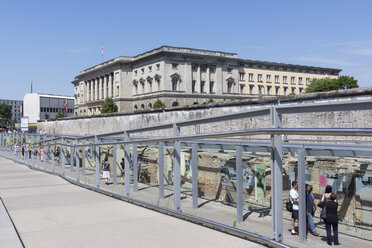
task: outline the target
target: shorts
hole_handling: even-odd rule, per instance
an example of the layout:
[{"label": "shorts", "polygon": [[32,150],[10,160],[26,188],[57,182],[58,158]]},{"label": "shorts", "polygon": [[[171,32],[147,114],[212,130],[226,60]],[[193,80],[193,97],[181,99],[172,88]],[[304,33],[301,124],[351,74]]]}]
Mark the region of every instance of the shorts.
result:
[{"label": "shorts", "polygon": [[298,220],[299,218],[299,210],[293,210],[292,213],[292,219]]},{"label": "shorts", "polygon": [[108,171],[103,171],[103,178],[105,178],[109,179],[110,177],[110,172]]},{"label": "shorts", "polygon": [[121,171],[121,177],[124,177],[125,176],[125,172]]}]

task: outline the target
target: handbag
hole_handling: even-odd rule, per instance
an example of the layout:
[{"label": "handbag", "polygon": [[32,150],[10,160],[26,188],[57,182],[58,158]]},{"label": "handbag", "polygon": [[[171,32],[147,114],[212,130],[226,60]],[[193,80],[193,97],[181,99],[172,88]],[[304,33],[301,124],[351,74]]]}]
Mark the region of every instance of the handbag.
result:
[{"label": "handbag", "polygon": [[291,200],[291,195],[289,201],[285,203],[286,207],[286,210],[290,212],[293,212],[293,204]]},{"label": "handbag", "polygon": [[327,218],[326,215],[326,204],[325,204],[323,209],[322,209],[320,214],[320,218],[324,220]]}]

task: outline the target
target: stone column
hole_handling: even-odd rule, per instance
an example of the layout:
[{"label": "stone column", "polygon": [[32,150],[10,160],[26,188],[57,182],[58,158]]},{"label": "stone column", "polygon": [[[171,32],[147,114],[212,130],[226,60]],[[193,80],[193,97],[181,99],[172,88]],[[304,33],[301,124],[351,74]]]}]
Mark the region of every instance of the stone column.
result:
[{"label": "stone column", "polygon": [[116,88],[114,84],[114,74],[112,73],[110,73],[111,77],[110,83],[111,81],[112,90],[113,98],[115,98],[117,94],[116,92]]},{"label": "stone column", "polygon": [[206,71],[206,78],[204,87],[204,91],[207,93],[211,92],[210,91],[210,68],[211,67],[207,66]]},{"label": "stone column", "polygon": [[105,100],[108,96],[108,84],[106,75],[103,76],[104,88],[104,98]]},{"label": "stone column", "polygon": [[199,93],[200,91],[201,75],[200,65],[196,65],[198,66],[197,69],[197,73],[195,87],[195,92]]},{"label": "stone column", "polygon": [[95,89],[94,100],[98,100],[98,88],[99,90],[98,86],[98,82],[97,78],[92,79],[94,80],[94,85]]}]

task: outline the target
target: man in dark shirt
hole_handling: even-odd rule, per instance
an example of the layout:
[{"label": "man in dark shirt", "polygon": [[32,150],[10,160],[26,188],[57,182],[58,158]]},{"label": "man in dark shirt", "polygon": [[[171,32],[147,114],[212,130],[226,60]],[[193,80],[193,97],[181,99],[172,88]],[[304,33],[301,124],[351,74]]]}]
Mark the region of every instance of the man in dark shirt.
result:
[{"label": "man in dark shirt", "polygon": [[310,228],[310,232],[315,236],[319,236],[319,233],[317,233],[313,218],[313,214],[315,207],[313,194],[311,193],[311,189],[312,189],[311,185],[306,184],[306,207],[307,223],[309,224]]},{"label": "man in dark shirt", "polygon": [[124,184],[124,180],[125,170],[124,158],[122,158],[122,162],[120,164],[121,174],[121,178],[122,184]]}]

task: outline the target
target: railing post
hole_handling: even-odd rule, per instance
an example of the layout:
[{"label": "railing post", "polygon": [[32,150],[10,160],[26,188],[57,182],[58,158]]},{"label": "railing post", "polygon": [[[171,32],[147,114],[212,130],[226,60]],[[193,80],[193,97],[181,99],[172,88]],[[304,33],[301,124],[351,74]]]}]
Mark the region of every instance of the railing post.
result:
[{"label": "railing post", "polygon": [[[283,241],[283,191],[282,160],[282,141],[280,135],[272,135],[271,140],[273,152],[272,153],[272,160],[273,164],[272,166],[274,178],[272,178],[272,192],[273,196],[272,203],[273,233],[273,237],[276,241],[281,242]],[[273,128],[282,128],[282,116],[277,111],[275,107],[271,108],[271,124]]]},{"label": "railing post", "polygon": [[71,147],[70,145],[70,172],[73,172],[74,158],[74,148],[73,146],[74,142],[72,139],[70,142]]},{"label": "railing post", "polygon": [[133,190],[134,192],[138,191],[138,159],[137,148],[137,144],[133,144],[132,164],[133,166]]},{"label": "railing post", "polygon": [[33,135],[32,138],[32,143],[30,147],[31,149],[32,166],[32,168],[35,168],[35,149],[34,142],[35,140]]},{"label": "railing post", "polygon": [[117,185],[117,145],[114,144],[113,147],[113,158],[112,162],[113,176],[113,184],[116,185]]},{"label": "railing post", "polygon": [[[181,181],[180,164],[180,141],[178,140],[174,142],[174,155],[173,166],[174,180],[173,184],[174,188],[174,206],[175,210],[180,211],[181,209]],[[174,137],[175,136],[180,136],[180,127],[179,127],[175,124],[173,124]]]},{"label": "railing post", "polygon": [[44,171],[46,171],[46,163],[47,157],[46,146],[45,146],[46,144],[45,139],[46,141],[46,137],[44,134],[43,143],[43,149],[44,155],[43,153],[44,158],[43,156]]},{"label": "railing post", "polygon": [[159,142],[158,160],[159,172],[159,199],[163,199],[164,197],[164,142]]},{"label": "railing post", "polygon": [[192,158],[191,162],[192,176],[192,201],[193,209],[197,209],[198,207],[198,158],[197,154],[198,150],[198,144],[194,143],[196,144],[192,144]]},{"label": "railing post", "polygon": [[55,165],[54,152],[55,152],[54,149],[55,139],[54,141],[54,136],[52,137],[51,146],[51,161],[52,171],[53,173],[55,169]]},{"label": "railing post", "polygon": [[[75,149],[76,153],[76,181],[79,182],[80,182],[80,148],[77,146],[76,147]],[[76,145],[80,145],[79,144],[79,142],[77,139],[75,143]]]},{"label": "railing post", "polygon": [[82,148],[82,175],[85,176],[86,174],[85,163],[86,155],[85,157],[86,153],[85,140],[83,140],[82,143],[83,147]]},{"label": "railing post", "polygon": [[40,136],[37,136],[37,144],[36,148],[37,162],[37,167],[39,170],[40,166],[40,155],[39,151],[40,147],[38,146],[40,146],[39,141],[40,143]]},{"label": "railing post", "polygon": [[307,218],[306,213],[306,198],[305,177],[305,150],[303,149],[299,149],[297,153],[298,157],[298,181],[299,203],[299,239],[303,241],[304,240],[306,240],[306,228],[307,224],[306,219]]},{"label": "railing post", "polygon": [[[125,144],[124,147],[124,156],[125,162],[124,160],[125,166],[125,187],[125,194],[126,196],[130,196],[130,149],[129,144]],[[129,141],[129,136],[127,132],[124,132],[124,141]]]},{"label": "railing post", "polygon": [[64,149],[65,151],[64,144],[64,139],[62,136],[60,143],[60,161],[62,173],[63,178],[65,175],[65,158]]},{"label": "railing post", "polygon": [[237,214],[237,222],[239,223],[243,222],[243,194],[242,190],[243,186],[242,164],[242,146],[236,146],[236,179],[237,177],[236,186],[236,194]]},{"label": "railing post", "polygon": [[[100,186],[100,148],[97,144],[95,147],[95,161],[96,183],[96,187],[99,188]],[[99,143],[98,137],[96,135],[95,138],[95,143]]]}]

